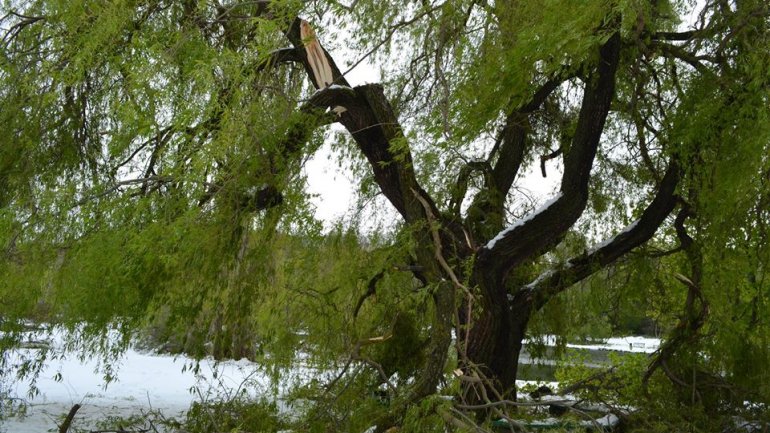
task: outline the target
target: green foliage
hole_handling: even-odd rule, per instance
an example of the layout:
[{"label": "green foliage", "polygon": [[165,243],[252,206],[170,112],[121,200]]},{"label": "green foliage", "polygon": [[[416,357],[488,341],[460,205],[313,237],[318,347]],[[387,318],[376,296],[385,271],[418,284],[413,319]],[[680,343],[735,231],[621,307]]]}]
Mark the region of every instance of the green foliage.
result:
[{"label": "green foliage", "polygon": [[[688,210],[687,219],[664,222],[651,240],[557,295],[530,317],[529,335],[556,334],[561,351],[566,341],[630,333],[685,336],[663,367],[642,382],[649,360],[628,355],[614,360],[614,372],[586,397],[636,406],[639,429],[716,429],[732,415],[761,418],[758,408],[770,402],[769,243],[770,207],[770,60],[767,4],[758,0],[692,6],[693,2],[624,0],[489,2],[272,1],[266,2],[29,0],[2,3],[0,58],[0,348],[17,347],[25,321],[46,322],[69,331],[68,345],[102,357],[105,377],[111,378],[110,363],[138,333],[152,346],[201,357],[255,359],[277,383],[288,380],[298,365],[316,374],[313,380],[293,384],[291,397],[301,410],[295,431],[362,431],[405,399],[430,358],[425,350],[436,336],[437,294],[451,286],[461,300],[465,294],[435,261],[433,239],[420,230],[436,228],[448,246],[442,252],[463,284],[472,285],[477,254],[503,227],[535,208],[538,201],[520,193],[521,178],[556,148],[568,155],[578,127],[583,91],[593,84],[599,49],[616,32],[622,40],[613,102],[594,164],[584,216],[560,239],[513,268],[495,292],[515,295],[542,273],[561,271],[642,216],[672,158],[682,167],[676,212]],[[415,171],[417,182],[433,199],[444,224],[391,225],[389,230],[363,232],[365,213],[325,231],[309,206],[301,164],[327,140],[359,182],[361,206],[382,196],[382,179],[374,176],[359,142],[320,127],[329,121],[322,113],[300,110],[313,91],[298,63],[268,64],[277,49],[288,43],[284,33],[297,15],[310,20],[333,58],[342,46],[382,62],[384,86],[404,134],[389,144],[393,165]],[[186,422],[190,431],[279,429],[274,404],[234,400],[195,405]],[[497,167],[503,133],[513,125],[527,130],[514,189],[499,192],[490,187],[490,178],[516,167]],[[430,397],[405,405],[403,431],[445,431],[447,400]],[[551,79],[560,83],[536,110],[509,126],[506,118]],[[458,172],[476,162],[457,215],[445,205],[457,190]],[[704,323],[689,328],[695,291],[708,307]],[[567,383],[587,378],[592,372],[570,361],[560,374]],[[698,30],[690,35],[665,36],[696,15]],[[449,372],[462,362],[454,351],[439,371]],[[43,360],[29,359],[20,372],[34,374]],[[467,203],[489,203],[508,194],[507,200],[494,209]],[[549,162],[549,177],[564,164],[560,156]],[[426,250],[431,262],[416,263]],[[482,287],[468,288],[477,297]]]},{"label": "green foliage", "polygon": [[254,402],[242,399],[235,399],[228,401],[219,401],[208,403],[202,403],[194,402],[182,423],[182,428],[192,433],[202,433],[226,431],[231,432],[276,432],[282,430],[284,424],[277,413],[276,403],[263,400]]},{"label": "green foliage", "polygon": [[[180,424],[175,419],[166,417],[158,411],[151,410],[143,413],[127,416],[107,416],[97,421],[95,426],[101,430],[122,430],[126,431],[141,430],[152,428],[159,429],[169,429],[179,428]],[[77,416],[69,431],[75,433],[79,433],[89,431],[78,427]],[[60,423],[66,415],[62,413]]]},{"label": "green foliage", "polygon": [[410,408],[405,417],[402,431],[406,433],[416,433],[420,432],[433,433],[437,433],[444,432],[446,428],[446,423],[439,412],[448,411],[451,406],[448,401],[437,396],[436,397],[423,400],[420,405],[416,405]]}]

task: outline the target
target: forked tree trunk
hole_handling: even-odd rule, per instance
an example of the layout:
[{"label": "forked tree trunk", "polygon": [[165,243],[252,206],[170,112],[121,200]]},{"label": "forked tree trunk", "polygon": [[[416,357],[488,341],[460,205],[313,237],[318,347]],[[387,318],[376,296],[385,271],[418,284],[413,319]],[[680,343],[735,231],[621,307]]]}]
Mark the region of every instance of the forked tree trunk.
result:
[{"label": "forked tree trunk", "polygon": [[477,281],[481,292],[477,304],[471,314],[472,318],[466,354],[473,367],[477,368],[489,381],[485,385],[485,389],[467,389],[466,397],[477,403],[483,403],[484,398],[497,399],[495,398],[516,399],[516,390],[515,383],[518,371],[518,361],[530,316],[532,301],[522,297],[510,301],[503,283],[483,277]]}]

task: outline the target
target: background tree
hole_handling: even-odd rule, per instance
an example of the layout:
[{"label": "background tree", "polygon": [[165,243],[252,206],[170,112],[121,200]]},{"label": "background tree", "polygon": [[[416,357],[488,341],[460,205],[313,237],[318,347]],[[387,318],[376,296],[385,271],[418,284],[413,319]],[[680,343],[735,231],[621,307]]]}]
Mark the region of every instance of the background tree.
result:
[{"label": "background tree", "polygon": [[[517,360],[531,321],[547,320],[549,304],[569,296],[566,289],[642,299],[671,330],[665,345],[638,377],[641,388],[682,389],[674,401],[710,413],[725,401],[768,401],[767,368],[745,369],[745,365],[768,365],[767,284],[768,118],[768,5],[762,1],[718,1],[694,7],[679,1],[487,2],[460,0],[436,2],[295,2],[37,1],[5,5],[0,97],[3,147],[0,156],[0,217],[5,255],[2,265],[3,323],[33,316],[74,325],[85,320],[93,337],[115,323],[127,334],[150,321],[182,351],[225,357],[251,356],[273,367],[288,367],[303,353],[319,368],[338,371],[321,396],[337,395],[314,408],[334,423],[364,429],[367,417],[342,415],[353,393],[385,383],[392,398],[388,408],[360,403],[359,415],[376,412],[382,430],[427,409],[462,423],[444,408],[419,403],[438,391],[452,370],[459,371],[457,395],[470,404],[514,398]],[[385,236],[357,235],[353,226],[325,235],[310,215],[300,165],[321,144],[326,125],[339,122],[347,131],[335,144],[361,179],[363,197],[382,195],[397,213],[398,226]],[[385,63],[383,83],[351,87],[335,58],[335,31],[353,35],[342,44]],[[537,208],[517,187],[526,171],[536,169],[562,179],[550,200]],[[693,27],[680,31],[680,17],[695,17]],[[731,399],[706,395],[727,388]]]}]

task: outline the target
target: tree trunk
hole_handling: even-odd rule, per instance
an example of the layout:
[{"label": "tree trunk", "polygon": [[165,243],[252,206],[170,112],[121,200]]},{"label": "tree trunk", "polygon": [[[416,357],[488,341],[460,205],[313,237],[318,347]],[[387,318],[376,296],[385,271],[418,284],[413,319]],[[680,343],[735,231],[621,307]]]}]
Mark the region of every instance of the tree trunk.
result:
[{"label": "tree trunk", "polygon": [[530,298],[518,297],[510,302],[503,282],[482,276],[477,280],[481,293],[479,301],[472,312],[466,355],[470,364],[476,367],[489,381],[485,383],[485,389],[468,390],[465,396],[479,403],[483,402],[485,396],[492,399],[497,398],[516,399],[516,384],[518,361],[530,316],[532,304]]}]

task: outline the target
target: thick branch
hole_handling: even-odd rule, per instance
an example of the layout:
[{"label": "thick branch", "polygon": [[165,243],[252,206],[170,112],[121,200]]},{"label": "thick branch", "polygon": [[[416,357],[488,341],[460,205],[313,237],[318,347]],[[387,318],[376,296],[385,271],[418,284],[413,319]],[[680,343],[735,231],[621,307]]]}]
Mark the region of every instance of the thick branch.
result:
[{"label": "thick branch", "polygon": [[75,416],[77,412],[82,406],[79,404],[74,404],[71,408],[68,414],[59,429],[59,433],[68,433],[70,427]]},{"label": "thick branch", "polygon": [[527,259],[541,253],[556,244],[582,213],[587,202],[590,173],[593,162],[614,94],[615,84],[615,74],[619,60],[620,36],[616,33],[601,47],[599,65],[588,82],[584,94],[575,134],[569,150],[565,157],[565,166],[559,195],[547,206],[502,231],[483,248],[479,251],[478,265],[492,272],[498,280],[502,280],[509,269]]},{"label": "thick branch", "polygon": [[[332,107],[344,107],[346,111],[340,112],[339,120],[351,134],[370,164],[376,181],[383,193],[408,223],[425,220],[426,216],[423,207],[412,192],[413,189],[429,202],[434,214],[439,214],[433,201],[418,183],[413,168],[412,157],[399,122],[381,86],[374,84],[363,85],[352,89],[327,51],[319,43],[318,45],[331,71],[333,84],[313,97],[316,103]],[[300,30],[303,20],[296,18],[287,34],[310,78],[317,88],[321,88],[307,54]]]},{"label": "thick branch", "polygon": [[679,32],[658,32],[652,35],[652,40],[684,41],[688,41],[693,39],[697,36],[702,34],[704,32],[692,30],[691,31]]},{"label": "thick branch", "polygon": [[[530,130],[529,118],[532,113],[539,109],[545,101],[561,83],[570,78],[568,76],[550,80],[541,86],[528,101],[512,110],[507,117],[493,149],[489,154],[488,161],[492,161],[497,156],[495,163],[485,175],[484,189],[476,195],[467,212],[466,226],[474,242],[485,242],[504,226],[504,207],[507,195],[523,163],[527,149],[529,145],[527,137]],[[455,214],[460,212],[456,209]]]},{"label": "thick branch", "polygon": [[535,309],[542,308],[550,298],[574,284],[584,279],[650,239],[674,208],[677,202],[675,191],[680,178],[680,168],[676,162],[672,162],[664,176],[654,198],[643,212],[639,219],[612,238],[599,244],[581,256],[568,260],[567,265],[561,269],[548,271],[526,286],[514,297],[514,301],[524,299],[534,302]]},{"label": "thick branch", "polygon": [[713,75],[709,68],[700,61],[704,59],[704,57],[693,55],[681,47],[676,45],[660,42],[656,42],[652,46],[659,48],[662,54],[667,57],[672,57],[685,62],[702,74],[709,76]]},{"label": "thick branch", "polygon": [[[501,133],[501,145],[499,151],[500,155],[493,168],[493,178],[494,184],[486,187],[493,187],[503,202],[517,175],[521,165],[526,147],[526,136],[529,129],[528,116],[537,110],[545,101],[568,77],[563,79],[553,79],[548,81],[536,91],[531,100],[508,115],[505,125]],[[502,201],[498,205],[503,205]]]},{"label": "thick branch", "polygon": [[559,156],[564,151],[560,148],[548,154],[542,155],[540,158],[540,165],[542,177],[545,178],[547,177],[546,166],[545,164],[547,160],[553,159]]},{"label": "thick branch", "polygon": [[[299,18],[295,18],[286,34],[287,38],[292,42],[296,56],[296,60],[302,64],[315,87],[319,89],[324,87],[324,83],[317,83],[305,46],[306,41],[302,41],[301,28],[303,20]],[[332,58],[319,42],[318,46],[325,57],[331,69],[333,80],[332,84],[336,84],[349,87],[350,85],[341,72]]]}]

